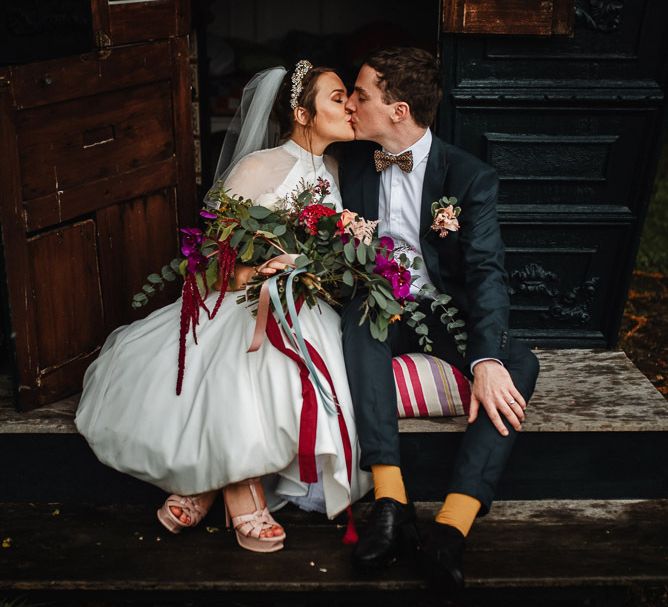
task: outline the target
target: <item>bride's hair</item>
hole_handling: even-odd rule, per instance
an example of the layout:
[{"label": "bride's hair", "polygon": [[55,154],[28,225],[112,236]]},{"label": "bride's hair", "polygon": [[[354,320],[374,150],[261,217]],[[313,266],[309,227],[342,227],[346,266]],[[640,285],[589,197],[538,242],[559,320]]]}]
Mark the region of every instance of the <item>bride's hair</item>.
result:
[{"label": "bride's hair", "polygon": [[[295,67],[285,75],[280,87],[272,111],[272,116],[279,126],[281,140],[288,138],[294,130],[294,111],[291,106],[292,77]],[[317,93],[317,80],[321,74],[336,71],[332,68],[320,66],[311,68],[302,78],[302,89],[297,99],[298,106],[307,110],[309,118],[306,128],[310,127],[316,114],[316,107],[315,100]]]}]

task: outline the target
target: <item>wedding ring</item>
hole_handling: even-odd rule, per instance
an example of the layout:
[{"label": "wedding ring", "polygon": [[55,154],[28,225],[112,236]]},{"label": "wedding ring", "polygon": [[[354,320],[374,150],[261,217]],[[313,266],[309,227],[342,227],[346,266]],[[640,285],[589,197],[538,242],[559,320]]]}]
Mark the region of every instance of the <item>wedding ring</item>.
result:
[{"label": "wedding ring", "polygon": [[517,404],[517,401],[513,400],[512,400],[507,403],[510,406],[514,404]]}]

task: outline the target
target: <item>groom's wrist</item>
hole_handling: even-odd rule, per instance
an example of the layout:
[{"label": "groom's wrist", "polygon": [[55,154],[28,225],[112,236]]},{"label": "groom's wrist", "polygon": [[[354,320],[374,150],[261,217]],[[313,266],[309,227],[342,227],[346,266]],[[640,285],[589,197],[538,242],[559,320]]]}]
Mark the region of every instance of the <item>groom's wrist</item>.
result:
[{"label": "groom's wrist", "polygon": [[499,364],[503,366],[503,364],[499,359],[488,357],[490,358],[483,358],[477,359],[471,363],[470,368],[472,374],[474,374],[474,369],[477,364],[484,362],[494,362]]}]

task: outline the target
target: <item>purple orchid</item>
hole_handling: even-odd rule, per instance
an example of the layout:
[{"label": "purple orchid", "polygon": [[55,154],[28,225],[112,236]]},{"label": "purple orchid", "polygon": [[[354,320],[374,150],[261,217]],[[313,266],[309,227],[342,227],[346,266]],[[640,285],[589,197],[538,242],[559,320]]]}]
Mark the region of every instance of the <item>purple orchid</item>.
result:
[{"label": "purple orchid", "polygon": [[205,209],[203,209],[199,212],[200,216],[206,219],[216,219],[217,215]]},{"label": "purple orchid", "polygon": [[392,238],[387,236],[382,236],[379,240],[379,244],[381,248],[385,249],[388,253],[393,251],[394,249],[394,242]]},{"label": "purple orchid", "polygon": [[204,239],[204,233],[198,228],[182,228],[181,231],[182,235],[181,240],[181,252],[187,259],[196,252],[199,252],[199,248]]}]

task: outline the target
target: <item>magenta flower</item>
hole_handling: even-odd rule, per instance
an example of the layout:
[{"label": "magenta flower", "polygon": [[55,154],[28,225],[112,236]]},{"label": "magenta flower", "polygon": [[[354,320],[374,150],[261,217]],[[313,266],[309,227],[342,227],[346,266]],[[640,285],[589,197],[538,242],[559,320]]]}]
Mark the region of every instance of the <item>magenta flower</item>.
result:
[{"label": "magenta flower", "polygon": [[187,268],[189,273],[195,274],[200,272],[205,271],[208,265],[208,260],[199,250],[195,250],[191,255],[187,256]]},{"label": "magenta flower", "polygon": [[200,216],[206,219],[216,219],[217,215],[205,209],[203,209],[199,212]]},{"label": "magenta flower", "polygon": [[199,248],[204,239],[204,235],[201,229],[195,228],[182,228],[181,231],[182,235],[181,240],[181,250],[183,255],[188,259],[195,251],[199,252]]},{"label": "magenta flower", "polygon": [[381,275],[389,281],[392,288],[392,292],[395,299],[401,304],[407,301],[413,301],[414,297],[410,293],[411,279],[411,275],[410,271],[400,266],[396,260],[391,257],[387,258],[382,256],[376,256],[376,265],[374,269],[374,273]]},{"label": "magenta flower", "polygon": [[385,249],[386,251],[391,252],[394,250],[394,242],[392,238],[387,236],[384,236],[379,239],[379,243],[380,247]]}]

